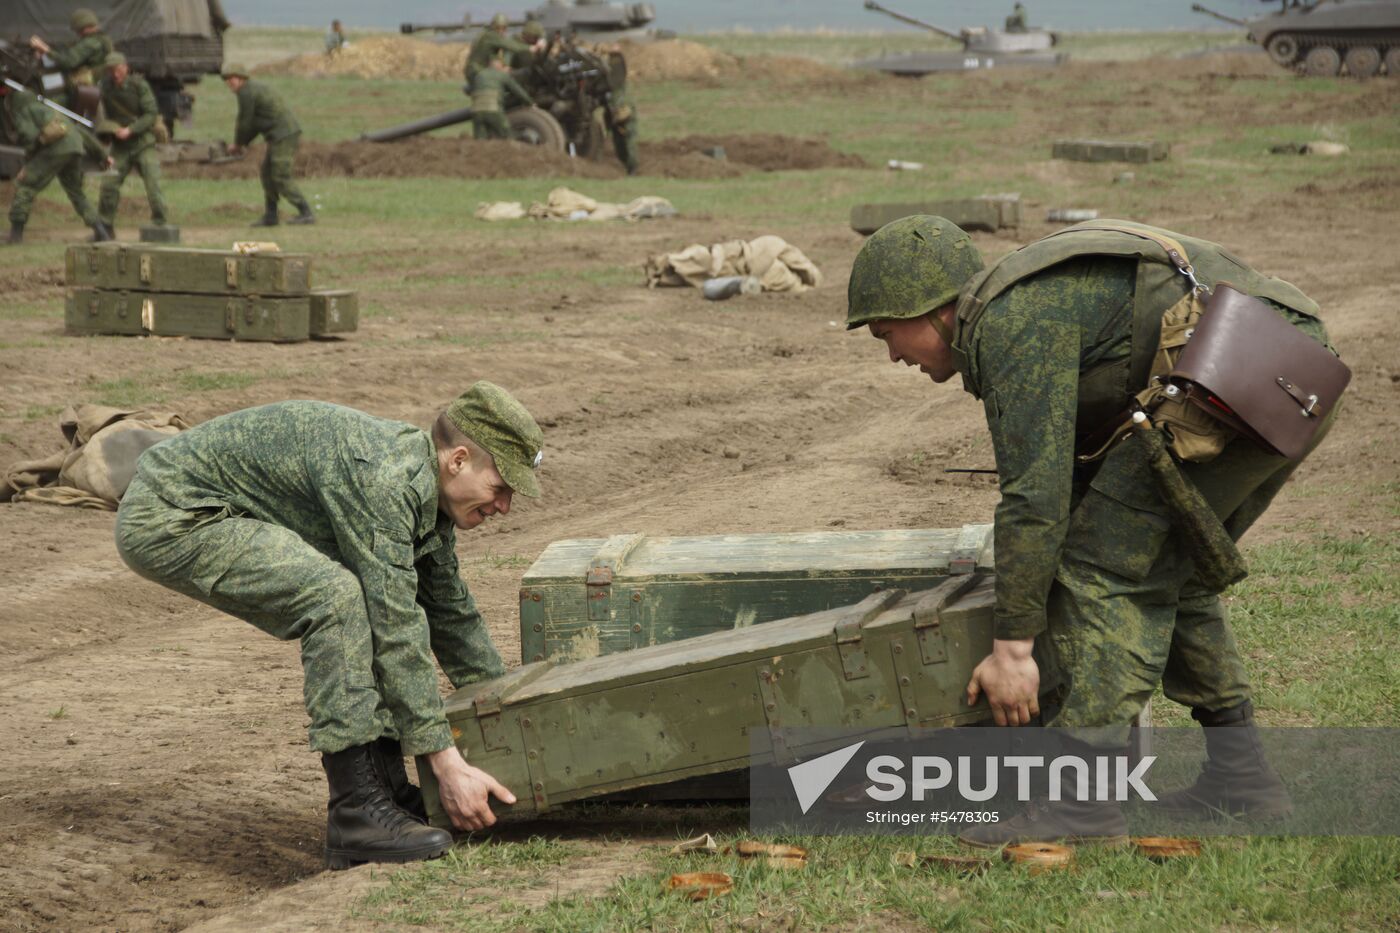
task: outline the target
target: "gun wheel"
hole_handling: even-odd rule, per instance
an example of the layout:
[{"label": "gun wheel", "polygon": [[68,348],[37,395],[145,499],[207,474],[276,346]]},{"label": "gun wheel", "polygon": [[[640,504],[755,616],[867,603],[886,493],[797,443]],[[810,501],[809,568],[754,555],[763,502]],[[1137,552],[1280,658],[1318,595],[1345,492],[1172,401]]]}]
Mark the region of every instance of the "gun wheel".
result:
[{"label": "gun wheel", "polygon": [[513,139],[532,145],[542,146],[552,151],[562,152],[566,151],[567,136],[559,122],[549,113],[536,108],[522,108],[508,112],[507,119]]}]

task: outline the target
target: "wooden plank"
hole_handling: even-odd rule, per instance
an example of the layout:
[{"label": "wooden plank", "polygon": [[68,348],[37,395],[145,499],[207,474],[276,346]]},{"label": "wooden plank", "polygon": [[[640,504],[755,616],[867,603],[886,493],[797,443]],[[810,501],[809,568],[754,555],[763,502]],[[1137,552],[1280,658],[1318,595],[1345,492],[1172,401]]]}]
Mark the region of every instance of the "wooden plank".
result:
[{"label": "wooden plank", "polygon": [[852,208],[849,225],[857,232],[868,235],[894,220],[917,214],[930,214],[944,217],[965,230],[995,231],[999,229],[1019,226],[1022,216],[1020,197],[1016,194],[1000,194],[968,198],[880,204],[876,203],[859,204]]},{"label": "wooden plank", "polygon": [[1170,153],[1168,144],[1155,141],[1112,141],[1085,139],[1056,140],[1052,146],[1052,158],[1088,162],[1113,162],[1146,163],[1166,159]]}]

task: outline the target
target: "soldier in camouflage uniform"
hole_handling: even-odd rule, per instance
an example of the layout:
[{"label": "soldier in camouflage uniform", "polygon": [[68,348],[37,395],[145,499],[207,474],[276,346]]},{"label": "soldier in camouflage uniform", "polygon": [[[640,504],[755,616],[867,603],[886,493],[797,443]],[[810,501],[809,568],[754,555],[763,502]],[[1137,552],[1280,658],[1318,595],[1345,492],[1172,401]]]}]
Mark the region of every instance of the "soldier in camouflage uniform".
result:
[{"label": "soldier in camouflage uniform", "polygon": [[487,774],[467,764],[456,748],[443,711],[433,656],[455,687],[504,674],[504,666],[458,570],[455,532],[509,511],[514,493],[538,497],[542,434],[522,404],[496,385],[479,381],[441,413],[430,432],[319,401],[282,402],[219,416],[145,452],[118,512],[116,539],[122,557],[135,572],[250,623],[279,639],[300,639],[311,747],[321,753],[330,789],[326,855],[332,869],[367,861],[404,861],[441,855],[452,843],[449,834],[425,825],[422,797],[405,775],[403,755],[422,756],[440,783],[443,807],[458,829],[479,829],[495,822],[487,798],[513,803],[514,796]]},{"label": "soldier in camouflage uniform", "polygon": [[313,224],[315,218],[310,206],[293,179],[293,166],[300,140],[301,126],[279,95],[268,86],[250,79],[246,67],[233,63],[226,63],[221,73],[227,85],[236,96],[238,103],[234,144],[229,150],[236,154],[260,135],[265,139],[266,149],[260,168],[260,175],[265,201],[265,214],[251,225],[256,227],[275,226],[279,223],[278,204],[284,198],[298,209],[298,214],[288,221],[293,224]]},{"label": "soldier in camouflage uniform", "polygon": [[497,58],[488,67],[478,71],[472,81],[473,136],[477,139],[509,139],[511,135],[509,124],[502,110],[502,100],[505,94],[512,94],[527,106],[533,106],[533,100],[521,85],[512,77],[504,60]]},{"label": "soldier in camouflage uniform", "polygon": [[1013,13],[1006,17],[1005,21],[1004,30],[1009,33],[1024,33],[1028,31],[1027,17],[1024,5],[1019,2],[1014,4]]},{"label": "soldier in camouflage uniform", "polygon": [[30,46],[38,52],[48,55],[63,73],[67,95],[65,105],[72,110],[78,110],[77,88],[95,85],[107,58],[113,51],[113,42],[101,30],[99,20],[93,11],[81,8],[71,13],[70,26],[79,37],[76,42],[62,49],[54,49],[38,36],[30,37]]},{"label": "soldier in camouflage uniform", "polygon": [[508,20],[504,15],[498,13],[493,17],[488,26],[474,42],[470,48],[464,68],[464,78],[470,88],[477,73],[489,67],[492,61],[505,55],[514,55],[531,51],[533,46],[507,36]]},{"label": "soldier in camouflage uniform", "polygon": [[[1160,682],[1168,698],[1187,705],[1206,729],[1209,762],[1195,786],[1162,801],[1174,813],[1205,813],[1217,808],[1269,818],[1289,811],[1288,793],[1263,757],[1254,727],[1249,682],[1218,592],[1203,582],[1148,466],[1149,446],[1135,435],[1095,462],[1076,462],[1089,436],[1121,419],[1147,380],[1164,314],[1192,288],[1169,259],[1162,237],[1177,240],[1207,288],[1223,280],[1265,301],[1312,338],[1327,343],[1316,304],[1288,283],[1255,272],[1215,244],[1117,220],[1080,225],[1017,250],[987,271],[968,234],[941,217],[917,216],[894,221],[873,235],[858,255],[850,280],[848,327],[866,326],[887,345],[891,361],[916,366],[938,384],[960,373],[965,389],[983,402],[1003,495],[995,513],[996,595],[994,651],[975,670],[967,689],[969,704],[985,694],[998,725],[1026,725],[1039,714],[1040,654],[1063,682],[1053,725],[1067,727],[1090,749],[1119,748],[1127,742],[1129,724]],[[1211,461],[1179,464],[1225,529],[1236,540],[1259,517],[1297,465],[1240,436]],[[1122,841],[1126,823],[1116,805],[1095,805],[1085,795],[965,834],[964,841],[987,845],[1072,836]]]},{"label": "soldier in camouflage uniform", "polygon": [[[605,122],[613,141],[615,153],[626,169],[628,176],[637,174],[640,167],[637,144],[638,120],[636,108],[628,92],[625,77],[625,65],[614,67],[614,81],[605,110]],[[620,54],[617,59],[620,64]]]},{"label": "soldier in camouflage uniform", "polygon": [[26,159],[23,169],[15,180],[15,192],[9,211],[10,229],[7,244],[20,244],[35,197],[57,177],[75,210],[86,225],[93,228],[93,241],[111,240],[112,235],[84,194],[82,160],[85,152],[104,165],[111,165],[111,159],[92,135],[42,103],[30,91],[16,91],[0,83],[0,115],[11,134],[25,151]]},{"label": "soldier in camouflage uniform", "polygon": [[167,206],[160,187],[160,171],[154,130],[161,118],[153,91],[143,76],[132,73],[124,54],[114,51],[105,61],[106,74],[100,82],[103,108],[108,119],[118,125],[113,134],[112,147],[115,175],[103,179],[99,201],[99,213],[106,227],[114,232],[122,185],[133,168],[139,174],[144,184],[153,223],[161,226],[168,222]]}]

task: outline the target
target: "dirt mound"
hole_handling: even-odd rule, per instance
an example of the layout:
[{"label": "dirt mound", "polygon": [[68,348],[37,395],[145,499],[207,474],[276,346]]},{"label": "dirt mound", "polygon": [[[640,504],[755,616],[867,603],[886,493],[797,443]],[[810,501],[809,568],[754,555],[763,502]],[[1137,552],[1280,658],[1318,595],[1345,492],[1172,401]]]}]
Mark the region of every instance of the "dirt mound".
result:
[{"label": "dirt mound", "polygon": [[[399,178],[404,177],[511,178],[548,177],[607,178],[622,176],[623,168],[610,155],[601,160],[574,158],[525,144],[478,141],[466,136],[450,137],[419,137],[385,144],[354,141],[335,143],[305,142],[298,151],[295,172],[301,177]],[[735,177],[749,171],[803,170],[838,167],[867,167],[863,159],[833,150],[824,140],[788,137],[774,133],[745,136],[694,136],[641,143],[642,174],[661,177],[707,179]],[[162,173],[174,178],[257,178],[263,148],[253,146],[243,160],[216,165],[182,162],[165,165]],[[716,146],[725,148],[726,160],[715,160],[699,150]]]},{"label": "dirt mound", "polygon": [[778,134],[751,134],[747,135],[697,135],[651,142],[643,145],[644,167],[647,157],[655,158],[678,157],[712,147],[723,147],[729,163],[763,171],[808,170],[831,168],[868,168],[868,164],[862,157],[835,150],[823,139],[794,137]]},{"label": "dirt mound", "polygon": [[626,58],[629,77],[644,81],[651,80],[692,80],[736,74],[740,69],[740,60],[734,56],[710,48],[701,44],[684,40],[657,40],[643,43],[622,41],[617,45]]},{"label": "dirt mound", "polygon": [[332,58],[321,53],[310,53],[254,68],[256,74],[298,76],[302,77],[351,76],[366,78],[390,78],[412,80],[461,80],[469,46],[462,44],[439,44],[400,36],[372,36],[357,40]]}]

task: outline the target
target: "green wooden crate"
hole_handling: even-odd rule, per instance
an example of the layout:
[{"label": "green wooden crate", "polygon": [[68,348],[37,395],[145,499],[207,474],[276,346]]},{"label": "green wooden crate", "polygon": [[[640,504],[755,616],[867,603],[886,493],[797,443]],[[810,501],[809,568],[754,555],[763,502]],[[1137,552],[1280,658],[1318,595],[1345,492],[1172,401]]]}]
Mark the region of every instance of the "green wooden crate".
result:
[{"label": "green wooden crate", "polygon": [[1169,154],[1169,145],[1161,142],[1081,140],[1057,140],[1052,145],[1052,158],[1086,162],[1124,162],[1141,164],[1166,159]]},{"label": "green wooden crate", "polygon": [[353,290],[341,289],[337,290],[325,289],[313,290],[310,296],[310,331],[312,336],[329,336],[356,331],[358,326],[359,307],[357,293]]},{"label": "green wooden crate", "polygon": [[306,296],[311,288],[311,259],[307,254],[274,252],[245,253],[231,250],[198,249],[148,244],[110,243],[69,245],[66,255],[66,283],[71,286],[119,290],[225,295]]},{"label": "green wooden crate", "polygon": [[310,303],[307,297],[249,297],[115,291],[84,288],[69,289],[65,310],[65,326],[70,334],[85,335],[105,334],[175,336],[252,341],[281,342],[305,341],[309,338]]},{"label": "green wooden crate", "polygon": [[728,632],[800,614],[856,603],[877,590],[893,587],[923,590],[954,574],[993,566],[991,525],[971,525],[952,529],[665,537],[633,535],[559,541],[550,545],[522,578],[520,624],[522,661],[578,660],[716,632]]},{"label": "green wooden crate", "polygon": [[[783,730],[836,726],[852,737],[894,729],[942,727],[980,721],[989,716],[985,701],[967,707],[964,694],[972,669],[992,650],[994,593],[990,575],[970,573],[947,578],[935,589],[912,593],[893,589],[871,595],[857,605],[572,663],[538,662],[456,692],[444,704],[454,740],[467,759],[514,791],[520,802],[501,811],[524,817],[544,812],[559,804],[739,770],[750,766],[751,734],[758,736],[758,763],[789,763],[820,749],[799,746]],[[419,758],[419,774],[433,822],[445,826],[430,766]]]}]

